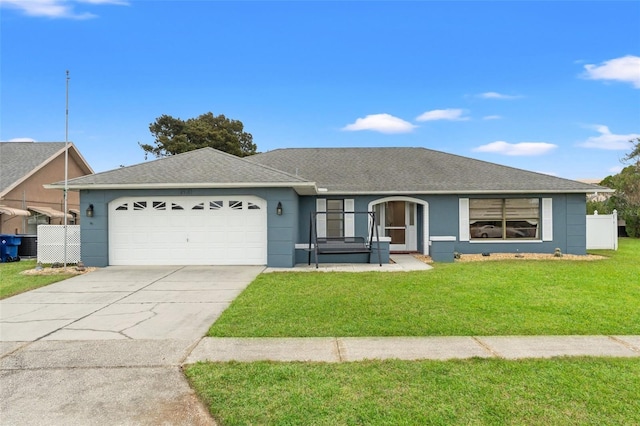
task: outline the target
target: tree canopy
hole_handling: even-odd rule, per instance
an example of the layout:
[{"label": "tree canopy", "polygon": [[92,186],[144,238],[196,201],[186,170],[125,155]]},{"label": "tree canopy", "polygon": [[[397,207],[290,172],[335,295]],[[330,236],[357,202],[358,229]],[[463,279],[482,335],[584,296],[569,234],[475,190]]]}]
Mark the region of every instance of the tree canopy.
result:
[{"label": "tree canopy", "polygon": [[624,157],[622,161],[635,163],[624,168],[620,173],[606,177],[600,184],[616,191],[610,198],[603,202],[600,202],[592,207],[599,208],[602,213],[611,213],[614,209],[618,211],[620,217],[625,220],[627,234],[632,237],[640,237],[640,137],[635,140],[630,141],[633,145],[631,152]]},{"label": "tree canopy", "polygon": [[257,148],[250,133],[244,131],[244,126],[241,121],[230,119],[221,114],[216,116],[211,111],[197,117],[184,120],[167,115],[162,115],[149,125],[149,129],[155,139],[153,144],[146,144],[138,143],[145,152],[145,158],[149,153],[159,158],[190,151],[205,147],[209,147],[241,157],[255,154]]}]

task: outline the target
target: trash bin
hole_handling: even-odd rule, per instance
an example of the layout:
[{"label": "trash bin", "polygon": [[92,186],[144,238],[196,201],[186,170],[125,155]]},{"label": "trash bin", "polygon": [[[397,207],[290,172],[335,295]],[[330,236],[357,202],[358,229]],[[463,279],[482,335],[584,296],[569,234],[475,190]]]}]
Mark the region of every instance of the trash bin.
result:
[{"label": "trash bin", "polygon": [[0,262],[6,262],[19,261],[20,259],[18,255],[18,247],[21,243],[21,237],[16,235],[4,234],[0,234]]},{"label": "trash bin", "polygon": [[37,235],[27,234],[21,234],[21,243],[18,248],[18,255],[21,259],[30,258],[37,258]]}]

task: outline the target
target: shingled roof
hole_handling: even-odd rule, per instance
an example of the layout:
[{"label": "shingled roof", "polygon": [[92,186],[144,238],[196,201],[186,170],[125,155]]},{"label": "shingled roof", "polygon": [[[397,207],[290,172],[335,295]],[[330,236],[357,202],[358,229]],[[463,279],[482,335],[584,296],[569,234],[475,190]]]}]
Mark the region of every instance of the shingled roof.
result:
[{"label": "shingled roof", "polygon": [[[65,152],[65,142],[0,142],[0,195],[1,195],[18,184],[43,167],[58,156]],[[73,144],[69,142],[69,155],[74,156],[81,167],[84,165],[85,173],[94,173],[90,167]]]},{"label": "shingled roof", "polygon": [[391,194],[474,193],[581,193],[610,192],[610,190],[598,186],[514,168],[423,148],[300,148],[280,149],[248,157],[248,161],[272,167],[315,182],[318,188],[326,188],[328,193],[347,194]]},{"label": "shingled roof", "polygon": [[[294,187],[300,194],[315,193],[315,184],[307,180],[264,165],[250,162],[245,159],[210,148],[203,148],[184,153],[92,175],[69,180],[68,185],[69,189],[148,188],[196,188],[261,187]],[[58,182],[49,187],[59,187],[62,183]]]},{"label": "shingled roof", "polygon": [[[514,168],[423,148],[298,148],[280,149],[248,157],[241,158],[210,148],[200,149],[131,166],[69,180],[69,189],[150,188],[186,188],[292,187],[301,195],[312,195],[317,193],[340,194],[419,194],[528,193],[582,193],[611,192],[611,190],[594,185]],[[56,183],[48,187],[60,187],[63,183]]]}]

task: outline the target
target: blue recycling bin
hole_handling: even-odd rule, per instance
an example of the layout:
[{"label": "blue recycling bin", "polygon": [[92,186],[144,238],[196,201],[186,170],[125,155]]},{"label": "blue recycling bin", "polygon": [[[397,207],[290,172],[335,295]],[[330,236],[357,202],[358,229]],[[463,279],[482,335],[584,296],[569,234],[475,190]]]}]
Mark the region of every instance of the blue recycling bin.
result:
[{"label": "blue recycling bin", "polygon": [[20,259],[18,255],[18,247],[21,243],[21,237],[17,235],[5,234],[0,234],[0,262],[6,262],[19,261]]}]

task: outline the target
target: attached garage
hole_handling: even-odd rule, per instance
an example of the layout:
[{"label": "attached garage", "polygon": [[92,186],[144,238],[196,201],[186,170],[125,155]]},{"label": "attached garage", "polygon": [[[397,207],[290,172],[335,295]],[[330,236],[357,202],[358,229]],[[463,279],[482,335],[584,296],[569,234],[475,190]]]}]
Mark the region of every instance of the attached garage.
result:
[{"label": "attached garage", "polygon": [[267,265],[267,203],[264,199],[254,196],[240,195],[236,196],[158,196],[126,197],[115,199],[109,203],[109,265]]}]

